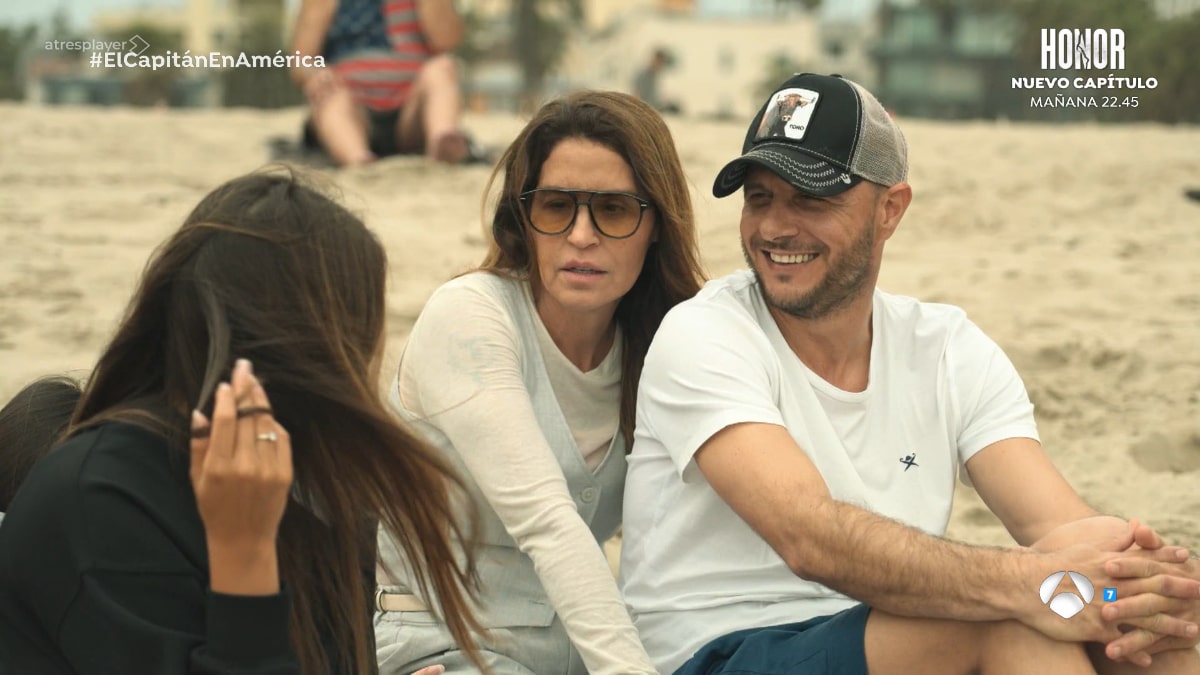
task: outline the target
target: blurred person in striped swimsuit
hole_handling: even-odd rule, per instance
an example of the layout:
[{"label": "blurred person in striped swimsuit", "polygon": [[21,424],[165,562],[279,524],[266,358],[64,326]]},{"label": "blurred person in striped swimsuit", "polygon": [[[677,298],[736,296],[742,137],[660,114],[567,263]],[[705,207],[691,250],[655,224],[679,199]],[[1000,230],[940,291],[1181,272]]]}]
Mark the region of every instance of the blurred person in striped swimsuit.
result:
[{"label": "blurred person in striped swimsuit", "polygon": [[325,67],[293,68],[292,78],[302,89],[310,105],[311,117],[305,128],[306,141],[316,141],[338,166],[362,165],[386,155],[422,153],[435,160],[456,164],[473,158],[470,141],[461,128],[462,103],[456,62],[449,53],[461,43],[465,27],[451,0],[303,0],[293,35],[293,50],[309,56],[324,55]]}]

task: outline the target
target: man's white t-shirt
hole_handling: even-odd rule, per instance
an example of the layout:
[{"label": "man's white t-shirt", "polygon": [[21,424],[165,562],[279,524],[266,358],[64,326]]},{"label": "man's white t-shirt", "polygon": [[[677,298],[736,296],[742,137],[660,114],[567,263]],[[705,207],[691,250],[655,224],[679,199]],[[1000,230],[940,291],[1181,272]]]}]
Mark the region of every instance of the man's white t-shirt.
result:
[{"label": "man's white t-shirt", "polygon": [[1023,384],[1007,356],[958,308],[874,291],[869,383],[864,392],[841,391],[810,371],[790,350],[767,308],[752,272],[743,271],[708,283],[696,297],[677,306],[665,317],[647,356],[639,388],[636,429],[625,494],[621,586],[643,643],[660,672],[672,673],[705,644],[721,635],[747,628],[796,622],[846,609],[857,603],[833,590],[795,576],[779,555],[714,492],[692,459],[695,452],[714,434],[730,425],[750,422],[783,425],[819,470],[833,496],[938,536],[946,532],[958,468],[977,452],[998,440],[1020,437],[1037,438],[1033,409]]}]

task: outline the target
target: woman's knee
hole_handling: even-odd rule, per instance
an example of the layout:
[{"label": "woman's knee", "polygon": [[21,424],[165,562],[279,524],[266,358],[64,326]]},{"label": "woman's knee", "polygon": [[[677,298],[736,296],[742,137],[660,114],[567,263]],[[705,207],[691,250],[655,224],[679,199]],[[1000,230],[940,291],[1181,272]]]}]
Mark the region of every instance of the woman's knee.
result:
[{"label": "woman's knee", "polygon": [[454,57],[447,54],[441,54],[430,59],[423,65],[420,73],[419,78],[426,81],[433,80],[440,82],[457,82],[459,70],[458,64]]},{"label": "woman's knee", "polygon": [[981,644],[981,663],[1003,663],[1011,659],[1011,654],[1018,653],[1035,657],[1040,654],[1043,658],[1060,657],[1076,657],[1086,659],[1085,645],[1081,643],[1064,642],[1053,639],[1016,620],[1007,620],[985,623]]}]

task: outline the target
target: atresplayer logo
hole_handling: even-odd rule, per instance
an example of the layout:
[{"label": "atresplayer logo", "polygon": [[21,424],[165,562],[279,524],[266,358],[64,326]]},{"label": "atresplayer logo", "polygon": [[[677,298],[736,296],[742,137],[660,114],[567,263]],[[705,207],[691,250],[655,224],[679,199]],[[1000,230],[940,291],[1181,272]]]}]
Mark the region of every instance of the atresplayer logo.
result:
[{"label": "atresplayer logo", "polygon": [[[1070,571],[1052,573],[1042,583],[1040,589],[1040,597],[1043,603],[1048,605],[1050,609],[1064,619],[1070,619],[1081,611],[1094,598],[1094,589],[1092,583],[1082,574]],[[1056,593],[1063,581],[1064,576],[1068,576],[1078,593],[1066,590]]]}]

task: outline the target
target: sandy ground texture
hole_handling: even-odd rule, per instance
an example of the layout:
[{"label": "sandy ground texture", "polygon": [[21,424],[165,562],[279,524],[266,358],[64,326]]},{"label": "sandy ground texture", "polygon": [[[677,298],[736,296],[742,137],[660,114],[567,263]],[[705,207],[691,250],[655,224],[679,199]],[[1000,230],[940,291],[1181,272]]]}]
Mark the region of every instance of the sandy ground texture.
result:
[{"label": "sandy ground texture", "polygon": [[[885,290],[959,305],[1011,355],[1032,394],[1046,450],[1077,489],[1098,509],[1149,521],[1171,540],[1200,549],[1200,245],[1200,203],[1185,200],[1184,189],[1200,187],[1200,129],[1128,124],[1056,126],[901,121],[910,145],[914,203],[887,249],[881,285]],[[84,375],[109,337],[151,249],[171,232],[200,198],[218,183],[264,164],[268,137],[297,131],[302,111],[76,109],[43,109],[0,105],[6,138],[0,146],[0,393],[4,400],[37,376],[65,372]],[[433,166],[420,158],[397,158],[352,171],[329,172],[344,189],[345,199],[383,238],[391,258],[388,364],[392,365],[427,295],[441,282],[479,261],[484,251],[479,200],[489,168]],[[715,276],[743,266],[736,233],[740,199],[713,200],[709,189],[718,168],[738,151],[745,127],[674,119],[670,123],[693,188],[706,265]],[[950,535],[971,542],[1002,544],[1012,540],[973,492],[960,487]],[[507,143],[523,123],[515,117],[487,116],[467,120],[477,138],[495,147]]]}]

